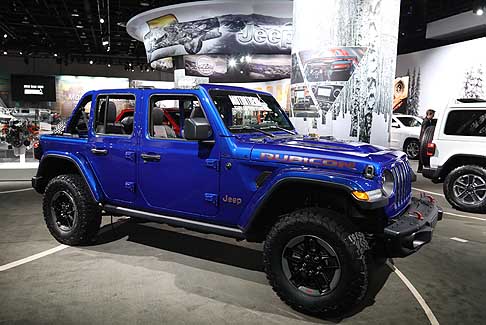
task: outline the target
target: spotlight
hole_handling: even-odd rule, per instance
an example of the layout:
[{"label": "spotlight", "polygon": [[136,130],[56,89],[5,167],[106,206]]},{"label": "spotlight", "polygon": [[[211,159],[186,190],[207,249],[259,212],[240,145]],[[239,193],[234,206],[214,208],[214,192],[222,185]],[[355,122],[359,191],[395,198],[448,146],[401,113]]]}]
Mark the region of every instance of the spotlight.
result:
[{"label": "spotlight", "polygon": [[3,37],[6,38],[9,36],[6,34],[4,34]]},{"label": "spotlight", "polygon": [[93,60],[89,60],[89,64],[91,65],[95,62]]},{"label": "spotlight", "polygon": [[105,21],[103,18],[100,18],[99,21],[102,25]]},{"label": "spotlight", "polygon": [[3,51],[3,55],[7,55],[9,53],[6,51],[7,50]]},{"label": "spotlight", "polygon": [[230,58],[228,62],[229,67],[236,67],[237,62],[235,58]]},{"label": "spotlight", "polygon": [[111,66],[110,62],[109,64],[108,62],[107,67],[110,68]]},{"label": "spotlight", "polygon": [[481,16],[485,13],[484,12],[483,8],[478,8],[479,9],[476,9],[475,13],[477,14],[475,15]]},{"label": "spotlight", "polygon": [[21,51],[19,51],[19,55],[23,55],[23,52]]},{"label": "spotlight", "polygon": [[54,53],[53,56],[56,57],[59,55],[56,53]]}]

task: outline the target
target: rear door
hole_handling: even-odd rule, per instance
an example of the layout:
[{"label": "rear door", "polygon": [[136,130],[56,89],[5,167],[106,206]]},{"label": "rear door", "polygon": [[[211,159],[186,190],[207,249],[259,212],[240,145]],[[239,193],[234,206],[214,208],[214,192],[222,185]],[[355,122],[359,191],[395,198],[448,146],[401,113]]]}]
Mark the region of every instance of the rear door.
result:
[{"label": "rear door", "polygon": [[123,204],[135,202],[136,178],[136,159],[137,137],[133,130],[133,119],[124,123],[117,122],[116,118],[121,111],[125,109],[135,109],[135,117],[136,115],[136,97],[134,93],[113,93],[99,94],[96,98],[93,108],[88,146],[89,161],[102,188],[109,202],[115,204]]},{"label": "rear door", "polygon": [[146,100],[147,107],[143,108],[149,112],[145,118],[140,147],[140,157],[138,166],[141,195],[140,205],[163,214],[173,214],[184,215],[190,218],[209,218],[215,216],[218,211],[219,181],[219,149],[217,143],[205,143],[183,139],[182,129],[184,118],[189,117],[193,110],[202,110],[201,102],[195,94],[187,93],[172,94],[156,93]]}]

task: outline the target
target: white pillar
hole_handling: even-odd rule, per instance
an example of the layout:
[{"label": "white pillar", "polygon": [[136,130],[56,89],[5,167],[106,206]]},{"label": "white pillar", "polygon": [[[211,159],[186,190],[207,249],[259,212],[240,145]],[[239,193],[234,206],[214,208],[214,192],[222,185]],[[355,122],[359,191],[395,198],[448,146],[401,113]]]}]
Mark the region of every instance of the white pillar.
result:
[{"label": "white pillar", "polygon": [[396,62],[400,0],[294,0],[293,21],[294,31],[292,51],[292,118],[302,131],[322,135],[330,135],[339,139],[360,141],[387,146],[389,141],[390,117],[392,113],[393,83]]}]

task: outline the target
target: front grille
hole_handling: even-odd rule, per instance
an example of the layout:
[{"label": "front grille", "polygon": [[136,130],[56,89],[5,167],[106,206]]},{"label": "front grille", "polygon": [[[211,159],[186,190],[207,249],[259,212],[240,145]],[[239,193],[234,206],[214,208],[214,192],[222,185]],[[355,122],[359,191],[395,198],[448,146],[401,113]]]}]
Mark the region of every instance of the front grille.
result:
[{"label": "front grille", "polygon": [[394,208],[399,209],[405,205],[407,205],[411,197],[411,191],[412,171],[408,161],[397,160],[391,169],[391,171],[394,177]]}]

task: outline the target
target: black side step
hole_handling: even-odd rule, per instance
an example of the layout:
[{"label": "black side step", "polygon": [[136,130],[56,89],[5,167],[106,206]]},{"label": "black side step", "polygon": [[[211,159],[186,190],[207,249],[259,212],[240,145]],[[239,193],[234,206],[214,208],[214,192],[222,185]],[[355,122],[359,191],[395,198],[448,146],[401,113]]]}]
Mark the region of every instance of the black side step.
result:
[{"label": "black side step", "polygon": [[177,227],[181,227],[200,232],[205,233],[217,234],[223,236],[241,239],[245,238],[243,231],[237,228],[235,228],[218,225],[171,216],[164,215],[127,208],[110,205],[104,205],[103,209],[107,212],[113,213],[119,215],[129,216],[166,224]]}]

